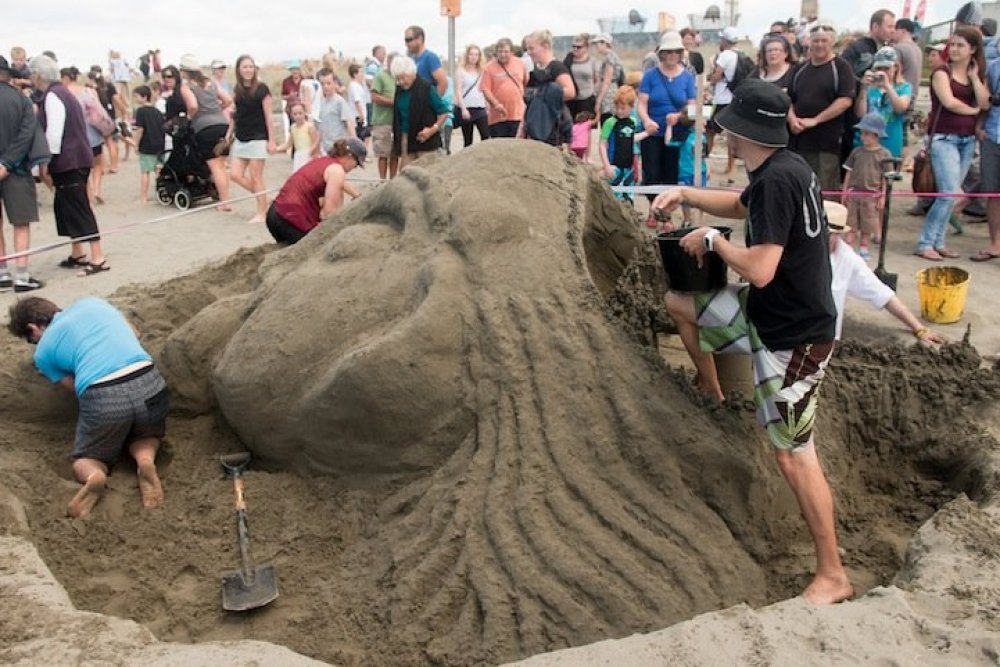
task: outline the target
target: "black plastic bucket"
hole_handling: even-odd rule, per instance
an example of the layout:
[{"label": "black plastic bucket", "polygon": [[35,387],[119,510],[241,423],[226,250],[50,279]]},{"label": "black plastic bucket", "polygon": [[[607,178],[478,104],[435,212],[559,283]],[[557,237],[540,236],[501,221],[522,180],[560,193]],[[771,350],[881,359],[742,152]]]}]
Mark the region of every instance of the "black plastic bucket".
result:
[{"label": "black plastic bucket", "polygon": [[[724,288],[727,284],[727,266],[723,259],[715,252],[706,252],[700,269],[696,258],[686,253],[680,246],[680,239],[697,228],[686,228],[658,234],[656,238],[665,270],[667,288],[679,292],[705,292]],[[714,227],[729,241],[732,231],[731,227]]]}]

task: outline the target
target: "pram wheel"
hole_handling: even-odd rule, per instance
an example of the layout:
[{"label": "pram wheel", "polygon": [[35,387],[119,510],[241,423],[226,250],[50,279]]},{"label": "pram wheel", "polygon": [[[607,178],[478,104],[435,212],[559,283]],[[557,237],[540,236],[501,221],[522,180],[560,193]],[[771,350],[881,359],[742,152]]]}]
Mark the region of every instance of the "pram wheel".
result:
[{"label": "pram wheel", "polygon": [[157,198],[160,204],[166,206],[170,206],[173,202],[173,194],[167,189],[163,187],[157,189]]},{"label": "pram wheel", "polygon": [[191,205],[191,196],[187,189],[180,189],[174,194],[173,203],[179,210],[184,211],[188,210]]}]

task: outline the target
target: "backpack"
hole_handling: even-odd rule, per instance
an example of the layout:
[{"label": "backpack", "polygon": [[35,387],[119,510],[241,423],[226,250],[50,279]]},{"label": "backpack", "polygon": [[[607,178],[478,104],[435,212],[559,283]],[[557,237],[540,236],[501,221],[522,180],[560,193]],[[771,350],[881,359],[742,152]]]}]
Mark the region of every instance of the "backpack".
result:
[{"label": "backpack", "polygon": [[116,129],[114,121],[96,97],[88,92],[88,94],[84,94],[79,98],[83,109],[86,122],[96,130],[104,137],[112,136]]},{"label": "backpack", "polygon": [[740,50],[736,50],[737,56],[737,61],[732,79],[727,80],[727,84],[730,92],[734,92],[744,80],[746,80],[756,69],[756,65],[754,61]]},{"label": "backpack", "polygon": [[545,81],[536,87],[528,102],[524,116],[524,125],[526,137],[556,146],[564,142],[565,135],[571,126],[571,122],[563,100],[563,88],[554,81]]}]

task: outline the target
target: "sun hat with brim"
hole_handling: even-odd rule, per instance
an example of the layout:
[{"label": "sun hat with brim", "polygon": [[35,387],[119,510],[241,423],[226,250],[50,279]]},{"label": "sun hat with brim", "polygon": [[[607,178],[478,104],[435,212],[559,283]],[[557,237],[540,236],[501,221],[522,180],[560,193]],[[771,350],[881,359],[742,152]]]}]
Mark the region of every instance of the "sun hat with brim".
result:
[{"label": "sun hat with brim", "polygon": [[287,62],[287,69],[291,70],[292,69],[301,69],[301,63],[299,59],[292,59]]},{"label": "sun hat with brim", "polygon": [[657,52],[682,50],[684,49],[683,40],[679,32],[673,31],[669,31],[664,33],[658,46]]},{"label": "sun hat with brim", "polygon": [[197,57],[192,54],[183,54],[179,60],[178,69],[186,71],[196,71],[200,72],[202,68]]},{"label": "sun hat with brim", "polygon": [[613,44],[613,40],[612,36],[606,33],[600,33],[595,36],[591,39],[591,43],[605,43],[609,45]]},{"label": "sun hat with brim", "polygon": [[850,231],[851,227],[847,225],[848,213],[847,207],[839,203],[830,201],[824,201],[823,204],[828,224],[828,230],[832,233],[842,234]]},{"label": "sun hat with brim", "polygon": [[880,138],[887,138],[885,121],[880,114],[876,112],[872,112],[865,115],[854,127],[859,130],[875,133]]},{"label": "sun hat with brim", "polygon": [[349,153],[355,157],[359,167],[363,167],[367,154],[367,149],[362,141],[354,137],[346,138],[346,148]]},{"label": "sun hat with brim", "polygon": [[787,145],[789,138],[787,126],[787,115],[791,103],[788,95],[772,83],[757,79],[746,79],[734,92],[732,101],[712,118],[722,129],[732,134],[762,146],[779,148]]},{"label": "sun hat with brim", "polygon": [[873,58],[872,67],[876,69],[881,68],[887,68],[891,67],[897,63],[897,55],[896,50],[892,47],[882,47],[875,53]]},{"label": "sun hat with brim", "polygon": [[927,46],[925,50],[928,51],[936,51],[942,53],[947,47],[946,43],[941,42],[943,43],[939,43]]},{"label": "sun hat with brim", "polygon": [[215,69],[226,69],[227,67],[226,63],[222,60],[216,59],[211,62],[210,68],[214,70]]}]

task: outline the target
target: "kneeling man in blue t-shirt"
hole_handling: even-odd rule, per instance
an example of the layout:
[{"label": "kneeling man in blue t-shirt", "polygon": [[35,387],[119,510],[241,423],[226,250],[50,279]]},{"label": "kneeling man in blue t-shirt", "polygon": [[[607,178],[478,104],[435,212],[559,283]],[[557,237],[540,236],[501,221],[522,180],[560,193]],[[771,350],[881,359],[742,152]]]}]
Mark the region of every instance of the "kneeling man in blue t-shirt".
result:
[{"label": "kneeling man in blue t-shirt", "polygon": [[45,298],[25,298],[10,307],[9,331],[37,346],[33,359],[39,371],[50,380],[74,391],[78,397],[79,413],[72,455],[74,474],[83,486],[69,503],[68,515],[79,518],[88,515],[103,493],[109,468],[117,461],[125,447],[137,463],[139,486],[143,506],[148,509],[163,504],[163,491],[155,466],[155,457],[164,434],[169,402],[166,383],[137,339],[135,331],[118,310],[102,299],[87,296],[63,310]]}]

